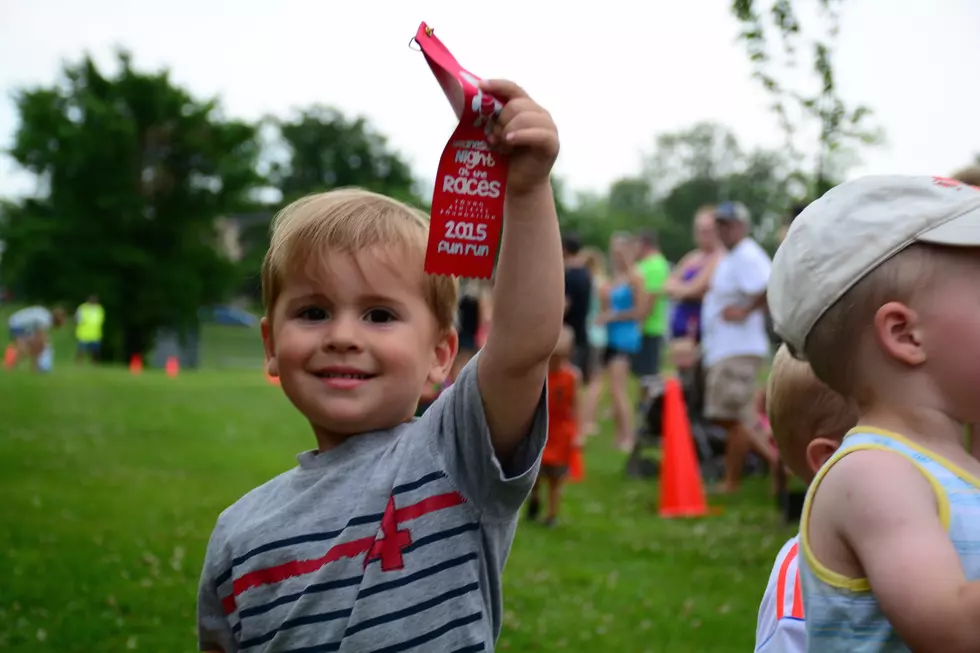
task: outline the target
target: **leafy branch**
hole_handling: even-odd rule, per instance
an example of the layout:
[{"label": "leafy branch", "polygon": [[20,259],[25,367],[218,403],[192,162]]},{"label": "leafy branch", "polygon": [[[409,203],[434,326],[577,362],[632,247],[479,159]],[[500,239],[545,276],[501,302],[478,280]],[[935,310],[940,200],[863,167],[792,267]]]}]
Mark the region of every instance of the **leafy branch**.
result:
[{"label": "leafy branch", "polygon": [[812,43],[812,71],[818,81],[817,88],[811,93],[797,92],[780,80],[777,70],[777,61],[770,49],[768,31],[773,28],[777,31],[785,59],[783,67],[788,70],[795,69],[803,31],[801,22],[791,0],[773,0],[766,14],[761,13],[758,0],[732,0],[731,11],[741,25],[740,39],[743,43],[753,68],[753,76],[772,97],[771,108],[784,135],[784,148],[791,162],[799,167],[805,158],[798,147],[797,139],[803,123],[813,119],[819,126],[818,146],[811,193],[817,196],[829,189],[848,164],[853,162],[853,151],[855,146],[880,144],[884,139],[882,130],[872,123],[873,111],[864,105],[849,109],[839,94],[834,75],[834,56],[839,29],[841,0],[818,0],[818,8],[826,22],[822,37]]}]

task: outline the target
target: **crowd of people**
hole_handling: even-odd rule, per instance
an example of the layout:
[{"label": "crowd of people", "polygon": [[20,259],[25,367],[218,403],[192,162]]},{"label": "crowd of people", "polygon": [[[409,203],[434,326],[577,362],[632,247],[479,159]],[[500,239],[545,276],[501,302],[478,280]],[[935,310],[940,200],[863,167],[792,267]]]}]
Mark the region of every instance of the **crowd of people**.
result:
[{"label": "crowd of people", "polygon": [[[751,450],[774,467],[777,458],[758,408],[762,375],[771,345],[765,306],[765,294],[771,263],[768,254],[750,235],[751,217],[745,206],[735,201],[701,207],[693,218],[695,248],[672,266],[659,249],[657,235],[652,231],[613,234],[607,258],[597,248],[583,247],[573,233],[564,236],[566,310],[565,321],[575,335],[573,362],[580,369],[585,389],[581,413],[582,430],[588,435],[597,432],[597,408],[604,385],[608,385],[616,445],[624,451],[632,451],[651,398],[659,392],[665,355],[675,370],[689,370],[702,377],[705,392],[704,417],[726,430],[725,477],[716,492],[738,491],[745,458]],[[636,379],[637,395],[630,396],[630,377]]]}]

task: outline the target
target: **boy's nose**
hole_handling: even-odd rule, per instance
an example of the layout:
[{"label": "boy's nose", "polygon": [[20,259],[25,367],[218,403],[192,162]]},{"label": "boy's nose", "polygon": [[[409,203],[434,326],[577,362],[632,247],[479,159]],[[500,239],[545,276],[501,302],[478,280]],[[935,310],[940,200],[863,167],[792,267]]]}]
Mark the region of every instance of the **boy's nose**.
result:
[{"label": "boy's nose", "polygon": [[341,316],[334,319],[324,333],[323,344],[324,349],[331,351],[346,351],[357,350],[361,348],[360,328],[361,324],[358,318]]}]

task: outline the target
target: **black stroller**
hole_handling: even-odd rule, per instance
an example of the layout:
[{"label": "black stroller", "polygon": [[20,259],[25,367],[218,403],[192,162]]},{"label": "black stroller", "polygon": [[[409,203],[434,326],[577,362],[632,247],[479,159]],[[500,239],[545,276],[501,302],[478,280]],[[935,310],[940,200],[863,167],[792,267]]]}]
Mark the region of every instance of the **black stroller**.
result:
[{"label": "black stroller", "polygon": [[[701,469],[702,478],[707,483],[713,483],[721,479],[724,473],[724,454],[726,435],[724,430],[703,417],[705,386],[705,374],[699,363],[678,373],[691,427],[691,432]],[[640,410],[636,443],[626,463],[626,475],[632,478],[655,478],[659,472],[659,454],[662,438],[663,385],[649,387],[647,400]],[[766,464],[751,454],[746,464],[746,474],[765,470]]]}]

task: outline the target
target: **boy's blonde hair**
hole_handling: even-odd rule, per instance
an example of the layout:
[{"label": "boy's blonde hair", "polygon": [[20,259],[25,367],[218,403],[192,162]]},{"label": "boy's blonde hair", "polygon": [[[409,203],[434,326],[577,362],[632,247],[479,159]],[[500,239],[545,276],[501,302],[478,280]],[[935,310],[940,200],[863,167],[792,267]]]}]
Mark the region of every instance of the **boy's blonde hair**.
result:
[{"label": "boy's blonde hair", "polygon": [[[327,250],[354,253],[375,247],[397,251],[421,263],[424,259],[429,230],[429,219],[424,213],[398,201],[363,189],[349,188],[310,195],[294,202],[282,209],[273,220],[270,246],[264,258],[261,271],[263,299],[267,315],[271,316],[286,274],[307,271],[321,259]],[[452,328],[457,310],[458,282],[453,277],[425,274],[423,291],[427,303],[441,329]]]},{"label": "boy's blonde hair", "polygon": [[817,377],[837,392],[853,399],[861,406],[872,399],[867,382],[860,373],[861,349],[873,325],[875,314],[882,305],[894,301],[908,304],[922,291],[927,288],[935,276],[934,271],[942,258],[950,255],[949,249],[925,244],[913,244],[884,262],[852,287],[816,322],[805,343],[805,355]]},{"label": "boy's blonde hair", "polygon": [[766,409],[770,424],[781,458],[795,475],[807,481],[813,475],[807,463],[806,452],[808,444],[817,437],[841,439],[846,432],[855,426],[858,416],[856,406],[819,380],[808,363],[794,358],[786,346],[781,344],[775,355],[768,380],[766,394]]}]

